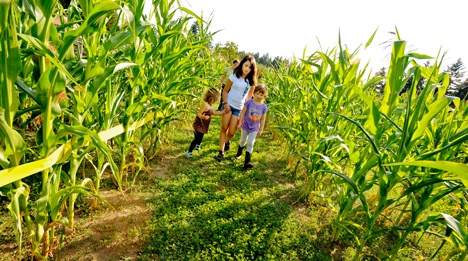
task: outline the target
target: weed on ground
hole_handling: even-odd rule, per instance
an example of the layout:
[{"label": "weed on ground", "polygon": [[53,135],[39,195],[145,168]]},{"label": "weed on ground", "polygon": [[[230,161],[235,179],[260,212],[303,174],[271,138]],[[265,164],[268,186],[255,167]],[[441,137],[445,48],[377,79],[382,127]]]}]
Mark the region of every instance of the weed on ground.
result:
[{"label": "weed on ground", "polygon": [[187,159],[184,153],[187,149],[192,137],[190,128],[174,130],[171,144],[175,146],[168,149],[175,157],[168,169],[172,175],[155,180],[151,190],[154,196],[150,199],[153,215],[150,224],[150,236],[148,244],[140,253],[143,260],[231,260],[331,260],[334,249],[333,243],[316,238],[317,220],[311,223],[310,209],[298,201],[299,197],[295,182],[289,178],[280,142],[273,140],[271,132],[266,131],[257,140],[251,162],[255,165],[254,170],[242,171],[243,159],[237,160],[234,156],[237,149],[239,134],[233,138],[230,152],[226,152],[224,160],[218,163],[214,158],[218,151],[219,126],[215,123],[205,137],[200,151],[194,151],[194,158]]}]

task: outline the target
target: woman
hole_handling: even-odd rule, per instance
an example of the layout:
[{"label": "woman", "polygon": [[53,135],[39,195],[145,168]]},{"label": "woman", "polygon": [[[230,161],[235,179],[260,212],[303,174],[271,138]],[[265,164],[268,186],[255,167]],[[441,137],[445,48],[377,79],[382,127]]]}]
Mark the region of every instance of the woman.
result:
[{"label": "woman", "polygon": [[235,68],[234,73],[230,75],[223,90],[222,96],[224,103],[224,113],[222,117],[222,122],[220,134],[220,150],[216,158],[220,163],[224,157],[224,152],[230,149],[230,141],[235,134],[237,129],[238,120],[240,113],[243,108],[246,101],[251,99],[257,82],[257,71],[255,58],[250,55],[246,55],[241,61],[239,65]]}]

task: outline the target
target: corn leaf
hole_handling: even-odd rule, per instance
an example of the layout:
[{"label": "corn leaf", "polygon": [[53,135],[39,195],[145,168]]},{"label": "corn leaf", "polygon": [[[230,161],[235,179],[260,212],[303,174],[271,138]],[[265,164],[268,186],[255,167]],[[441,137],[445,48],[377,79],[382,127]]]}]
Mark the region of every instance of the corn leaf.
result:
[{"label": "corn leaf", "polygon": [[372,42],[377,32],[378,28],[376,28],[376,29],[372,35],[368,40],[365,45],[365,48],[367,48]]},{"label": "corn leaf", "polygon": [[5,119],[4,109],[0,108],[0,135],[1,139],[5,144],[6,148],[4,151],[4,157],[8,158],[15,166],[19,164],[21,159],[26,151],[26,145],[24,140],[20,134],[8,125]]},{"label": "corn leaf", "polygon": [[13,119],[19,104],[18,94],[14,85],[16,79],[21,71],[22,66],[16,30],[16,25],[13,14],[13,10],[15,6],[13,1],[2,1],[0,4],[0,108],[4,108],[4,114],[5,120],[8,126],[12,126]]},{"label": "corn leaf", "polygon": [[392,55],[389,69],[387,79],[387,83],[384,90],[384,98],[382,102],[381,111],[387,115],[390,115],[395,107],[401,90],[403,86],[402,85],[405,70],[408,64],[408,57],[404,54],[406,43],[405,41],[395,41],[393,44]]},{"label": "corn leaf", "polygon": [[421,137],[426,129],[429,122],[431,120],[439,113],[450,104],[453,100],[458,99],[455,97],[446,97],[445,99],[439,100],[432,104],[427,108],[428,112],[419,120],[417,128],[413,134],[411,140],[412,141],[416,140],[417,138]]},{"label": "corn leaf", "polygon": [[27,198],[29,194],[29,192],[24,188],[26,187],[21,187],[9,192],[13,194],[11,197],[10,195],[11,201],[8,205],[8,209],[9,209],[15,224],[15,229],[17,232],[15,234],[20,253],[21,253],[22,237],[23,232],[22,231],[22,221],[21,223],[22,218],[20,206],[21,205],[20,200],[21,197]]},{"label": "corn leaf", "polygon": [[[74,30],[67,31],[64,36],[64,44],[58,57],[61,59],[67,54],[68,50],[73,44],[77,38],[81,37],[83,34],[88,33],[99,30],[99,28],[93,27],[93,24],[97,23],[101,18],[106,16],[108,13],[121,7],[115,2],[106,0],[99,3],[93,8],[91,12],[86,18],[86,19],[80,27]],[[87,4],[82,7],[86,16],[87,11],[84,7],[89,8],[89,4]],[[87,3],[87,1],[79,1],[82,2]]]},{"label": "corn leaf", "polygon": [[412,162],[401,162],[388,164],[384,164],[384,166],[397,166],[402,165],[413,166],[417,166],[442,170],[452,173],[458,176],[466,187],[468,187],[468,165],[466,164],[447,161],[414,161]]},{"label": "corn leaf", "polygon": [[23,34],[19,34],[17,35],[33,46],[35,51],[38,55],[45,56],[53,65],[59,69],[59,71],[65,74],[69,80],[73,82],[74,84],[79,85],[79,84],[74,78],[72,75],[59,60],[49,49],[46,45],[46,44],[41,41],[38,39],[30,35]]}]

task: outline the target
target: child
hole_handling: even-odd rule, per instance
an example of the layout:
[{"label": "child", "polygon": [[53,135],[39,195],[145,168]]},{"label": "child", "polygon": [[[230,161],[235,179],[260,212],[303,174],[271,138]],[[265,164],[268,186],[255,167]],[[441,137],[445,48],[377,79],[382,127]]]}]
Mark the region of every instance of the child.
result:
[{"label": "child", "polygon": [[209,126],[211,121],[211,117],[214,113],[214,115],[221,115],[225,112],[221,111],[214,111],[212,105],[219,99],[220,95],[218,91],[214,88],[209,88],[204,94],[203,99],[205,102],[200,108],[197,113],[197,115],[193,123],[194,134],[194,138],[190,145],[189,150],[185,154],[187,158],[193,158],[193,152],[192,154],[193,149],[200,150],[200,145],[203,139],[204,134],[208,133]]},{"label": "child", "polygon": [[262,133],[264,128],[266,116],[268,109],[264,101],[266,98],[268,93],[267,86],[262,84],[255,86],[253,97],[253,99],[246,101],[244,106],[241,112],[237,126],[238,130],[242,127],[241,133],[241,137],[236,157],[239,160],[245,147],[247,142],[247,148],[243,170],[248,170],[253,168],[253,166],[250,162],[256,137],[259,137]]}]

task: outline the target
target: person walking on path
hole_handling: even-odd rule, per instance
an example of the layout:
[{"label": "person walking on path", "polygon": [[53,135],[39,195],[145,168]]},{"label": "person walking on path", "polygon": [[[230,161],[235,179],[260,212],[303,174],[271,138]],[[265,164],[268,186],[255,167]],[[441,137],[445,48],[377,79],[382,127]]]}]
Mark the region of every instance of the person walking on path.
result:
[{"label": "person walking on path", "polygon": [[220,95],[216,88],[211,88],[206,90],[203,96],[204,103],[199,109],[196,116],[192,126],[194,131],[194,138],[191,143],[188,150],[185,154],[187,158],[193,158],[193,149],[200,150],[201,143],[205,134],[208,133],[212,115],[222,115],[225,111],[214,111],[212,106],[215,102],[219,100]]},{"label": "person walking on path", "polygon": [[237,129],[238,118],[240,113],[244,106],[245,101],[251,99],[254,91],[254,87],[257,82],[257,68],[255,58],[250,55],[245,55],[241,61],[238,67],[235,68],[234,73],[230,75],[223,90],[222,95],[225,113],[222,116],[222,121],[219,142],[220,149],[216,159],[219,162],[223,160],[225,151],[230,150],[230,141],[235,134]]},{"label": "person walking on path", "polygon": [[219,111],[224,109],[224,105],[222,95],[223,90],[225,86],[229,76],[233,74],[234,70],[239,64],[239,60],[237,59],[235,59],[232,63],[232,65],[228,67],[226,67],[221,78],[219,83],[219,87],[221,95],[221,99],[217,110]]},{"label": "person walking on path", "polygon": [[243,151],[246,145],[247,145],[243,170],[248,170],[253,168],[253,164],[250,163],[255,141],[258,136],[259,138],[264,129],[266,116],[268,109],[264,101],[269,93],[265,84],[261,84],[255,87],[253,99],[247,101],[240,114],[239,117],[237,128],[241,130],[241,136],[237,153],[235,158],[240,159]]}]

